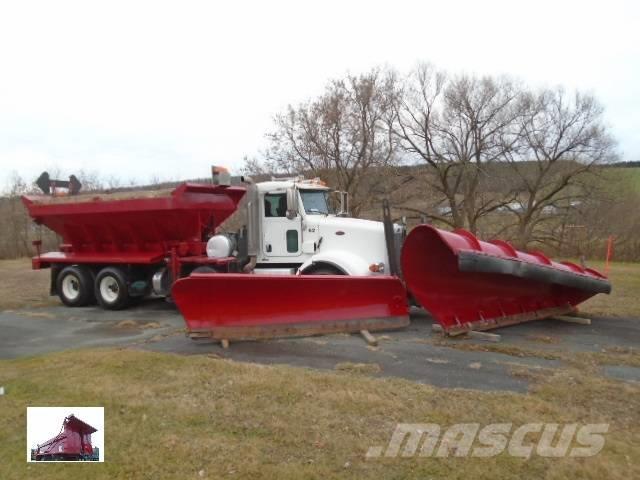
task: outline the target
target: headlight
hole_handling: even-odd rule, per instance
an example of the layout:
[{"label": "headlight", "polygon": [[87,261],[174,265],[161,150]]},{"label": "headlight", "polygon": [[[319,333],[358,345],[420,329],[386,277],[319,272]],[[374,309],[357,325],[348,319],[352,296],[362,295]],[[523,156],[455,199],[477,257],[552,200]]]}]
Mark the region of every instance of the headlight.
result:
[{"label": "headlight", "polygon": [[369,268],[370,271],[376,273],[384,273],[384,270],[385,266],[383,262],[378,262],[380,263],[375,263],[370,265]]}]

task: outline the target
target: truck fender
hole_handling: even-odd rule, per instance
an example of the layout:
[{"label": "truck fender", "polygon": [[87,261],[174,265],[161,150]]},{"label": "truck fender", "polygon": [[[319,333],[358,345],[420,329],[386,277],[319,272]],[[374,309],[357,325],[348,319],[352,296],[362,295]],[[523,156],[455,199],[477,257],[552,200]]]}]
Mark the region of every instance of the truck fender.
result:
[{"label": "truck fender", "polygon": [[342,251],[333,251],[329,250],[312,256],[299,267],[298,272],[299,274],[310,268],[312,265],[320,263],[328,264],[339,269],[348,275],[354,275],[359,276],[370,275],[369,265],[360,257],[355,256]]}]

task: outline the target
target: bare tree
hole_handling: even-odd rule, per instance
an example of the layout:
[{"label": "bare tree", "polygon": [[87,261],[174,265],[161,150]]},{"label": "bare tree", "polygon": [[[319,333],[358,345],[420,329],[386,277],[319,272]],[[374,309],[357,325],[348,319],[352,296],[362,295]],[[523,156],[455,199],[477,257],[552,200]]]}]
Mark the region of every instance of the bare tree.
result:
[{"label": "bare tree", "polygon": [[[596,249],[583,236],[607,230],[601,225],[595,230],[593,218],[584,209],[599,209],[609,201],[603,196],[595,196],[593,178],[603,164],[615,158],[615,145],[603,121],[603,109],[592,96],[555,89],[534,91],[509,78],[467,75],[450,76],[428,64],[421,64],[400,82],[394,73],[380,70],[332,81],[320,97],[288,109],[275,118],[276,129],[269,135],[270,145],[263,161],[245,159],[245,172],[262,174],[273,173],[316,175],[327,179],[334,187],[351,192],[354,214],[376,217],[376,210],[369,208],[383,197],[390,197],[397,213],[409,213],[417,222],[427,218],[457,228],[466,228],[481,235],[507,236],[524,249],[535,243],[562,249],[577,244]],[[635,248],[633,241],[627,241],[629,252]]]},{"label": "bare tree", "polygon": [[82,184],[82,191],[91,191],[102,190],[105,188],[103,179],[97,171],[93,170],[89,170],[81,169],[77,174],[78,179]]},{"label": "bare tree", "polygon": [[614,241],[614,257],[618,260],[636,261],[640,260],[640,211],[637,207],[640,203],[640,192],[635,188],[626,187],[622,192],[618,189],[610,190],[605,200],[597,203],[593,209],[584,209],[585,217],[584,222],[591,246],[590,254],[601,257],[605,254],[605,239],[612,237]]},{"label": "bare tree", "polygon": [[425,162],[431,168],[425,178],[426,185],[442,194],[445,206],[430,216],[454,227],[466,227],[476,233],[479,220],[507,203],[508,199],[482,188],[489,178],[500,170],[486,168],[493,163],[503,161],[507,152],[516,147],[517,137],[512,126],[521,113],[519,106],[520,88],[509,78],[478,77],[463,75],[450,79],[442,72],[427,64],[423,64],[410,74],[395,104],[396,119],[393,130],[398,137],[403,148],[412,158]]},{"label": "bare tree", "polygon": [[[391,73],[374,70],[366,74],[358,76],[348,76],[343,80],[331,81],[322,97],[289,109],[275,118],[276,130],[269,135],[270,147],[267,152],[265,170],[278,173],[316,175],[329,179],[333,187],[350,192],[352,213],[357,216],[363,207],[368,204],[375,193],[378,181],[384,174],[384,169],[397,164],[396,146],[388,126],[390,120],[394,78]],[[248,169],[259,169],[259,164],[245,164]]]},{"label": "bare tree", "polygon": [[553,234],[549,235],[550,228],[541,228],[544,224],[557,223],[554,217],[565,215],[580,207],[589,196],[593,185],[590,177],[598,172],[595,167],[615,159],[614,142],[603,122],[603,110],[593,96],[577,93],[570,95],[561,89],[548,89],[535,94],[529,93],[523,101],[525,114],[521,118],[518,126],[520,142],[519,147],[509,151],[508,157],[511,170],[515,177],[513,182],[517,200],[506,207],[515,215],[517,223],[515,237],[516,243],[524,249],[530,242],[549,243],[558,240]]},{"label": "bare tree", "polygon": [[270,168],[277,168],[263,161],[263,160],[255,156],[243,156],[243,165],[241,168],[241,173],[248,175],[270,175],[271,173],[275,173],[275,169],[270,171]]},{"label": "bare tree", "polygon": [[32,193],[30,186],[15,172],[13,172],[8,183],[7,196],[0,197],[0,218],[2,218],[3,227],[0,231],[0,257],[5,258],[13,258],[26,255],[30,252],[30,236],[32,228],[31,223],[20,200],[20,196],[28,193]]}]

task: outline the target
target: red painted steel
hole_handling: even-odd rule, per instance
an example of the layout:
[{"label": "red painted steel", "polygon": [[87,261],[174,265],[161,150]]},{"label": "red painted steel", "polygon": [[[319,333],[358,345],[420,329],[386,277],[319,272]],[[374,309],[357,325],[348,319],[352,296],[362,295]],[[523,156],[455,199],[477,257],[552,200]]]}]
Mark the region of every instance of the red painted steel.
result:
[{"label": "red painted steel", "polygon": [[[302,331],[308,334],[316,327],[318,333],[325,331],[326,324],[353,322],[349,325],[343,324],[341,330],[390,328],[406,326],[408,322],[408,310],[406,302],[406,292],[400,280],[389,276],[346,277],[337,275],[299,276],[243,274],[195,274],[179,280],[173,286],[172,296],[183,316],[190,332],[210,332],[214,338],[242,338],[287,335]],[[271,334],[265,334],[261,327],[267,327]],[[373,321],[366,326],[358,321]]]},{"label": "red painted steel", "polygon": [[564,310],[571,311],[578,304],[598,293],[610,293],[611,287],[605,276],[596,271],[567,262],[560,263],[552,261],[540,252],[521,253],[504,241],[487,242],[478,240],[472,233],[462,230],[451,232],[441,230],[428,225],[419,225],[410,232],[404,244],[401,259],[403,273],[408,289],[448,332],[461,331],[479,328],[486,329],[504,324],[511,324],[557,314]]},{"label": "red painted steel", "polygon": [[90,456],[93,452],[93,448],[91,442],[91,435],[98,430],[84,422],[73,415],[70,415],[63,420],[62,430],[58,435],[38,446],[36,453],[36,459],[40,460],[44,458],[76,459],[85,456]]},{"label": "red painted steel", "polygon": [[[176,248],[180,256],[193,255],[203,255],[205,251],[204,235],[219,225],[235,211],[246,190],[242,187],[228,187],[202,184],[184,183],[165,196],[144,197],[144,191],[139,198],[113,199],[84,195],[61,201],[51,197],[35,196],[23,196],[23,202],[36,223],[45,225],[63,237],[62,252],[85,256],[87,262],[121,263],[126,259],[126,263],[152,263],[169,252],[172,247]],[[61,263],[68,263],[62,256]]]},{"label": "red painted steel", "polygon": [[78,253],[74,252],[69,253],[61,252],[48,252],[32,259],[37,262],[42,266],[59,263],[62,264],[81,264],[85,263],[98,264],[151,264],[159,262],[163,260],[164,254],[156,252],[82,252]]}]

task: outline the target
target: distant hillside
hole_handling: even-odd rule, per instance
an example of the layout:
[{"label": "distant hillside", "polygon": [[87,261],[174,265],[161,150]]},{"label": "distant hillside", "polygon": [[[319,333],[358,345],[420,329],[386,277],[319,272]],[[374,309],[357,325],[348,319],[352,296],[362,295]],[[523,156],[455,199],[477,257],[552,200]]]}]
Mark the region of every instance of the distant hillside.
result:
[{"label": "distant hillside", "polygon": [[626,161],[622,162],[617,162],[606,165],[604,166],[607,168],[631,168],[640,167],[640,161]]},{"label": "distant hillside", "polygon": [[[613,183],[623,182],[627,184],[631,184],[635,186],[636,190],[640,192],[640,162],[625,162],[625,165],[616,164],[605,167],[607,174]],[[616,185],[612,185],[614,188]],[[636,164],[638,165],[631,165]]]}]

